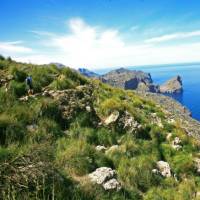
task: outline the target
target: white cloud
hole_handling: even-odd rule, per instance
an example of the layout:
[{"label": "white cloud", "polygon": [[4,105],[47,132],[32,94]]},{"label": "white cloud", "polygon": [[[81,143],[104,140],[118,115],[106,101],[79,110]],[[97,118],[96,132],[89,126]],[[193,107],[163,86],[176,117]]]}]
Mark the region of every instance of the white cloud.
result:
[{"label": "white cloud", "polygon": [[147,43],[156,43],[170,41],[170,40],[183,39],[193,37],[200,36],[200,30],[196,31],[188,32],[181,32],[170,34],[164,35],[157,37],[151,38],[144,41]]},{"label": "white cloud", "polygon": [[[195,44],[183,43],[180,45],[170,45],[160,46],[153,44],[155,43],[178,39],[183,39],[200,35],[200,31],[196,31],[187,33],[177,33],[156,38],[152,38],[140,43],[136,42],[126,42],[118,30],[114,29],[107,29],[96,26],[91,26],[86,23],[80,18],[73,18],[67,22],[68,32],[62,35],[43,31],[34,31],[35,35],[39,36],[38,42],[41,46],[40,50],[24,55],[17,55],[13,57],[18,60],[35,63],[40,63],[59,62],[75,68],[82,67],[86,67],[92,69],[111,67],[156,64],[199,61],[200,59],[199,53],[200,51],[200,42]],[[7,43],[8,47],[17,47],[18,51],[22,48],[21,50],[31,50],[23,47],[21,43]]]},{"label": "white cloud", "polygon": [[11,53],[9,54],[16,53],[28,53],[32,52],[32,49],[27,47],[23,46],[22,41],[15,41],[11,42],[0,42],[0,52],[3,54],[7,54]]}]

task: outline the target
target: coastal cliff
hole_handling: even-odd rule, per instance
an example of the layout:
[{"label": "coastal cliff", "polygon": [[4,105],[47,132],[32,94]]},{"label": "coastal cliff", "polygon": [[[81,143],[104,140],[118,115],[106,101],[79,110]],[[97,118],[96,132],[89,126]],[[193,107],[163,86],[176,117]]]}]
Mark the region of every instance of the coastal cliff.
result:
[{"label": "coastal cliff", "polygon": [[104,83],[106,83],[114,87],[122,88],[128,90],[126,89],[141,91],[145,92],[160,93],[166,94],[168,93],[172,94],[176,93],[180,93],[183,91],[183,87],[182,80],[180,76],[177,76],[169,80],[165,83],[161,85],[158,85],[154,84],[152,79],[150,73],[146,73],[142,71],[130,70],[123,68],[118,68],[120,69],[113,70],[103,75],[98,75],[86,69],[79,69],[79,71],[82,75],[92,78],[96,78],[100,80]]}]

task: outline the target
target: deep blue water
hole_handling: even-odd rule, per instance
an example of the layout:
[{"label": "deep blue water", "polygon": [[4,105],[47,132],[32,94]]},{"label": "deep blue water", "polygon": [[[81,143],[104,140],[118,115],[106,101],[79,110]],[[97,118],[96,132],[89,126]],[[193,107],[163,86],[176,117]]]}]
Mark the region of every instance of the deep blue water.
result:
[{"label": "deep blue water", "polygon": [[191,64],[189,65],[182,65],[184,66],[178,65],[168,65],[156,66],[132,67],[128,67],[128,69],[132,69],[141,70],[150,73],[154,82],[155,83],[159,84],[163,83],[174,76],[179,75],[182,77],[183,83],[183,88],[184,90],[182,94],[173,96],[173,97],[185,106],[192,112],[192,116],[198,120],[200,120],[200,64]]}]

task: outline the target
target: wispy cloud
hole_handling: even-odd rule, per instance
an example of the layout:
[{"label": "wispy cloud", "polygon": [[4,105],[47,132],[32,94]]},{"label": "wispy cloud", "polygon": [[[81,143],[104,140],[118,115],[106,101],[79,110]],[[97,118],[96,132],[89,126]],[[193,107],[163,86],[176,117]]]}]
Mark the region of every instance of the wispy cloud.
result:
[{"label": "wispy cloud", "polygon": [[169,41],[179,39],[183,39],[187,38],[200,36],[200,30],[196,30],[198,31],[186,32],[181,32],[170,34],[163,35],[158,37],[155,37],[145,40],[146,43],[156,43]]},{"label": "wispy cloud", "polygon": [[[88,24],[81,18],[74,18],[66,22],[68,30],[66,33],[60,34],[43,31],[31,31],[34,35],[39,36],[36,41],[39,45],[40,50],[34,49],[34,53],[28,48],[23,46],[23,43],[17,41],[14,43],[6,43],[6,47],[17,48],[18,52],[29,52],[28,54],[20,55],[16,54],[15,58],[18,60],[27,62],[40,63],[59,62],[72,67],[77,68],[83,66],[93,69],[100,68],[122,66],[127,66],[151,64],[158,64],[199,61],[200,43],[185,43],[183,40],[182,44],[173,44],[162,46],[155,45],[159,42],[163,42],[177,39],[184,39],[186,38],[200,36],[200,31],[176,33],[159,37],[150,38],[139,43],[138,41],[128,41],[124,39],[123,34],[122,35],[118,29],[108,29],[96,26],[92,26]],[[0,44],[0,51],[1,49],[1,42]]]},{"label": "wispy cloud", "polygon": [[31,53],[33,50],[30,48],[24,46],[22,41],[13,41],[11,42],[0,42],[0,52],[3,53],[7,54],[8,53]]}]

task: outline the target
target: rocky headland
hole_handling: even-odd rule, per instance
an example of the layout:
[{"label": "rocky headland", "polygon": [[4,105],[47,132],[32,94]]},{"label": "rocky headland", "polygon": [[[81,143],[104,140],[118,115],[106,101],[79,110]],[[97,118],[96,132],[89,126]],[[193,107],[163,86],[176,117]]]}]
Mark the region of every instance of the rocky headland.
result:
[{"label": "rocky headland", "polygon": [[90,77],[96,78],[100,80],[104,83],[106,83],[114,87],[122,88],[128,90],[133,90],[145,92],[159,93],[168,94],[181,93],[183,90],[183,86],[181,77],[179,76],[174,77],[165,83],[161,85],[154,84],[150,73],[146,73],[142,71],[131,70],[123,68],[118,68],[120,69],[113,70],[103,75],[98,75],[88,70],[84,69],[79,70],[80,73],[86,76],[92,78]]},{"label": "rocky headland", "polygon": [[165,84],[160,85],[160,92],[163,93],[181,93],[183,90],[182,78],[179,76],[177,76],[173,78],[164,83]]}]

